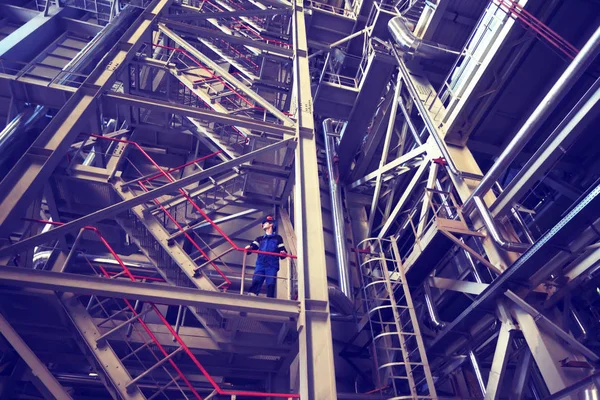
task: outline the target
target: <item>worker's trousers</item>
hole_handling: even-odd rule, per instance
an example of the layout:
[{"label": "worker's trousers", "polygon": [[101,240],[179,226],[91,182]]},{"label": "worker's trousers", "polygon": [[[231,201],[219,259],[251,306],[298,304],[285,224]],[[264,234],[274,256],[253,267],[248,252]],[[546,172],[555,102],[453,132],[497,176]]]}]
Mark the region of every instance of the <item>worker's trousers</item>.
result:
[{"label": "worker's trousers", "polygon": [[266,267],[262,265],[257,265],[255,269],[251,287],[248,291],[257,295],[260,293],[263,284],[266,280],[267,290],[267,297],[275,298],[276,278],[279,267],[272,267],[268,266]]}]

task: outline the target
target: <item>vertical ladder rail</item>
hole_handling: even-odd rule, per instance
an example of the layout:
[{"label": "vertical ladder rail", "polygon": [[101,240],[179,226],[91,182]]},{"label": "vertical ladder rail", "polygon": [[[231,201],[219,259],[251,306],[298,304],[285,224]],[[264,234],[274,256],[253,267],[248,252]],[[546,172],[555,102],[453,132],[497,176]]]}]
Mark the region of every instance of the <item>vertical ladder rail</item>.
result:
[{"label": "vertical ladder rail", "polygon": [[[387,389],[385,395],[392,399],[437,399],[436,393],[416,315],[400,257],[400,251],[395,240],[372,238],[360,243],[366,249],[360,252],[362,259],[361,268],[364,278],[363,290],[372,334],[372,341],[374,348],[374,357],[377,358],[379,386]],[[427,390],[417,387],[417,382],[427,382]],[[377,354],[381,350],[382,354]]]}]

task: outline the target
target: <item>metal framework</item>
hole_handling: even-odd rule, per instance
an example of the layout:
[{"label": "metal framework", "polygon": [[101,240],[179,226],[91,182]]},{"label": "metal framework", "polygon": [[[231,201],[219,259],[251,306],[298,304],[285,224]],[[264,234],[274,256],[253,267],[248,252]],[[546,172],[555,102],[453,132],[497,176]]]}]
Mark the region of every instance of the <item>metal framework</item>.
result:
[{"label": "metal framework", "polygon": [[[227,399],[436,399],[440,398],[519,399],[597,398],[600,319],[597,280],[600,232],[600,156],[593,128],[598,117],[600,30],[592,17],[600,12],[597,2],[563,8],[561,1],[497,0],[466,6],[460,1],[138,0],[0,1],[0,306],[0,398]],[[281,257],[275,298],[248,295],[258,257]],[[275,215],[287,254],[246,249],[266,215]],[[579,11],[580,26],[563,24]]]}]

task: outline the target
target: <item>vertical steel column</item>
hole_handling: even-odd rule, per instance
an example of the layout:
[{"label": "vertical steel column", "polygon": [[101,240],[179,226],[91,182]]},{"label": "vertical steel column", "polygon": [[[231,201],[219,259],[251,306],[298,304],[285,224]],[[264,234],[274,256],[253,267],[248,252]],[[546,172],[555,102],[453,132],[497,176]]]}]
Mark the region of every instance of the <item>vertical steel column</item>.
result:
[{"label": "vertical steel column", "polygon": [[319,185],[316,140],[314,132],[313,105],[311,93],[305,21],[303,0],[297,0],[293,2],[292,15],[292,31],[294,51],[294,97],[291,110],[297,117],[297,144],[295,162],[294,226],[298,245],[297,262],[298,288],[301,310],[298,322],[299,334],[300,394],[302,399],[321,400],[337,399],[334,367],[331,325],[329,307],[323,228],[320,197],[314,194],[319,192]]}]

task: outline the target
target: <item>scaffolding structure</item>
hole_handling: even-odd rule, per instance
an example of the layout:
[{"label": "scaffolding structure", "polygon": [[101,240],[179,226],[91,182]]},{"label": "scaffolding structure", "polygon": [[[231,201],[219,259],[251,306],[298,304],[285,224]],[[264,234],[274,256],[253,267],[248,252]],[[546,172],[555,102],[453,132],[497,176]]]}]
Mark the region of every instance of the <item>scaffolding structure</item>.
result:
[{"label": "scaffolding structure", "polygon": [[[580,24],[566,24],[578,7],[563,7],[562,2],[493,0],[479,4],[457,1],[120,0],[0,1],[0,118],[0,221],[0,398],[31,399],[348,399],[554,399],[598,396],[600,349],[597,276],[600,223],[599,153],[592,126],[597,120],[600,83],[596,58],[600,52],[597,2],[581,1]],[[275,298],[248,293],[254,278],[264,278],[256,264],[268,257],[279,260]],[[287,251],[252,250],[248,246],[272,219]]]}]

